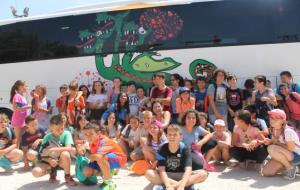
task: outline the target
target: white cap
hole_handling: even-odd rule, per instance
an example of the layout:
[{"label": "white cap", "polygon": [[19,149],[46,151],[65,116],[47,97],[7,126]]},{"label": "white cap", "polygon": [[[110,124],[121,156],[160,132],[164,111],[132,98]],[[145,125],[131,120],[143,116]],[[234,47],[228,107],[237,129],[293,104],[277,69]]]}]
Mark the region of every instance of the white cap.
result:
[{"label": "white cap", "polygon": [[220,126],[224,126],[225,128],[226,125],[224,121],[225,120],[219,119],[217,119],[216,121],[215,119],[214,126],[219,125]]}]

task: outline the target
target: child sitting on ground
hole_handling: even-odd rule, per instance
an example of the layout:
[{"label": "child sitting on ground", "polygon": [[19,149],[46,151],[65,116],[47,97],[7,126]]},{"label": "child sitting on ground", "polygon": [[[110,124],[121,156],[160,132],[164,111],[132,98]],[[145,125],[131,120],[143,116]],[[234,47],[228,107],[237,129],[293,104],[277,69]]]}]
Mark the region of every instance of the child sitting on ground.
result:
[{"label": "child sitting on ground", "polygon": [[30,168],[29,163],[30,160],[32,163],[34,166],[37,160],[38,151],[40,147],[40,145],[45,134],[43,129],[42,131],[42,129],[38,127],[38,121],[35,117],[31,116],[27,116],[25,119],[26,129],[25,133],[22,136],[21,145],[24,155],[24,169],[27,170]]},{"label": "child sitting on ground", "polygon": [[0,170],[7,170],[11,169],[11,163],[14,163],[22,159],[23,155],[23,152],[17,148],[16,142],[16,138],[13,130],[9,127],[8,126],[9,121],[8,117],[4,114],[0,114]]},{"label": "child sitting on ground", "polygon": [[194,184],[202,182],[207,178],[208,174],[206,171],[200,170],[196,171],[192,171],[192,160],[191,153],[189,147],[180,142],[182,137],[182,134],[179,126],[175,125],[170,125],[167,129],[167,135],[168,143],[166,143],[159,149],[157,157],[158,161],[158,170],[148,170],[145,175],[148,180],[152,183],[156,184],[153,189],[170,190],[177,190],[192,189]]},{"label": "child sitting on ground", "polygon": [[54,115],[50,120],[50,132],[43,138],[41,146],[39,153],[42,153],[41,158],[42,162],[37,165],[32,171],[33,177],[40,177],[45,175],[50,172],[50,177],[49,182],[56,182],[57,168],[58,167],[62,168],[65,173],[65,181],[67,185],[73,186],[77,185],[70,174],[71,162],[71,155],[76,153],[75,149],[71,146],[75,143],[73,143],[73,139],[71,133],[68,131],[64,131],[64,124],[61,115]]},{"label": "child sitting on ground", "polygon": [[88,176],[93,175],[102,175],[104,182],[100,185],[100,190],[109,187],[109,189],[115,189],[115,184],[111,180],[112,175],[111,171],[124,167],[127,161],[127,157],[123,152],[120,146],[114,141],[110,139],[106,136],[102,134],[103,129],[100,130],[99,126],[95,124],[90,123],[85,126],[83,131],[88,142],[90,146],[90,163],[88,167],[84,168],[84,175]]},{"label": "child sitting on ground", "polygon": [[136,116],[130,116],[129,120],[129,124],[122,130],[119,144],[120,144],[121,147],[125,154],[129,156],[133,150],[134,148],[134,137],[137,130],[139,126],[139,118]]}]

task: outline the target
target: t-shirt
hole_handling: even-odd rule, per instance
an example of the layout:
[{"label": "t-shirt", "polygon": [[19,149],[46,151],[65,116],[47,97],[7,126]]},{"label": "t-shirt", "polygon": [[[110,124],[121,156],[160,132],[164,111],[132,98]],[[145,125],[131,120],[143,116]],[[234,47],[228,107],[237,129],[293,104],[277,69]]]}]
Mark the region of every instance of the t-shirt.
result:
[{"label": "t-shirt", "polygon": [[257,140],[259,136],[259,129],[251,126],[248,127],[247,131],[244,132],[241,128],[236,125],[234,128],[234,132],[232,132],[237,134],[237,142],[241,143],[240,144],[244,143],[248,143],[248,144],[252,142],[250,141]]},{"label": "t-shirt", "polygon": [[78,102],[79,100],[79,107],[78,105],[75,110],[75,106],[75,99],[74,97],[71,101],[69,98],[68,103],[67,110],[68,120],[70,125],[74,125],[75,123],[75,116],[79,110],[80,113],[85,107],[85,101],[83,97],[81,96],[80,95]]},{"label": "t-shirt", "polygon": [[295,92],[300,93],[300,85],[296,83],[291,83],[290,86],[290,90],[291,92]]},{"label": "t-shirt", "polygon": [[169,143],[165,143],[159,150],[157,154],[158,162],[158,167],[162,166],[165,167],[165,171],[168,172],[181,173],[185,172],[185,168],[188,167],[192,167],[192,159],[190,150],[186,145],[180,152],[180,148],[174,153],[170,152],[169,147],[168,148]]},{"label": "t-shirt", "polygon": [[[38,124],[39,128],[45,131],[47,131],[49,125],[50,115],[50,114],[44,111],[40,111],[38,110],[36,111],[32,110],[32,113],[34,117],[38,120]],[[51,107],[51,103],[50,100],[45,97],[40,101],[38,103],[40,108],[47,109],[49,109]],[[35,99],[32,99],[32,105],[33,107],[36,103]]]},{"label": "t-shirt", "polygon": [[42,129],[38,129],[34,134],[30,134],[30,133],[26,131],[22,136],[21,145],[23,147],[29,147],[27,146],[31,147],[34,142],[38,139],[42,139],[43,138],[45,134],[43,130]]},{"label": "t-shirt", "polygon": [[205,133],[205,131],[202,127],[198,126],[195,126],[193,129],[192,133],[189,133],[183,126],[182,129],[183,138],[182,141],[189,147],[191,147],[192,144],[196,144]]},{"label": "t-shirt", "polygon": [[117,130],[121,130],[122,126],[120,125],[116,125],[118,126],[114,126],[110,128],[107,126],[106,126],[108,130],[108,137],[111,138],[116,138],[116,136]]},{"label": "t-shirt", "polygon": [[286,126],[284,130],[284,137],[282,134],[279,138],[280,143],[286,144],[285,143],[290,141],[294,141],[294,142],[296,145],[293,151],[294,152],[298,154],[299,156],[300,154],[300,143],[299,138],[296,132],[290,127]]},{"label": "t-shirt", "polygon": [[[25,119],[28,114],[28,111],[26,110],[17,110],[13,112],[12,118],[11,122],[13,126],[24,127],[25,125]],[[28,106],[28,105],[27,101],[25,97],[18,93],[16,93],[13,98],[13,103],[17,105],[17,107],[23,107]]]},{"label": "t-shirt", "polygon": [[291,118],[296,120],[300,120],[300,94],[295,92],[292,93],[293,97],[297,100],[296,101],[292,100],[291,95],[288,96],[285,101],[287,106],[290,113]]},{"label": "t-shirt", "polygon": [[177,87],[179,88],[174,89],[172,93],[171,103],[172,111],[173,114],[177,113],[176,110],[176,100],[179,95],[179,90],[180,92],[181,87]]},{"label": "t-shirt", "polygon": [[13,140],[15,140],[16,136],[15,138],[15,134],[14,132],[11,128],[7,127],[6,126],[4,133],[0,133],[0,150],[6,149],[7,148],[13,144]]},{"label": "t-shirt", "polygon": [[[151,99],[154,98],[172,98],[172,93],[173,93],[171,88],[166,86],[165,87],[163,90],[161,90],[157,87],[153,88],[151,95]],[[171,113],[172,109],[171,111],[171,106],[169,105],[163,105],[163,110],[166,111],[170,111]]]},{"label": "t-shirt", "polygon": [[133,140],[135,136],[137,129],[135,130],[132,129],[129,123],[127,126],[126,124],[126,127],[122,130],[121,135],[124,136],[124,137],[130,139],[128,140]]},{"label": "t-shirt", "polygon": [[56,143],[63,147],[67,145],[72,145],[74,144],[72,135],[71,134],[69,131],[64,131],[60,136],[56,137],[51,134],[53,133],[50,133],[46,134],[42,141],[42,145],[46,145],[44,144],[54,142]]},{"label": "t-shirt", "polygon": [[142,137],[146,137],[145,138],[149,135],[148,134],[149,129],[145,129],[145,128],[141,126],[142,127],[139,127],[135,133],[134,140],[134,141],[139,142]]},{"label": "t-shirt", "polygon": [[64,130],[70,132],[73,137],[74,132],[74,128],[72,126],[68,126],[64,128]]},{"label": "t-shirt", "polygon": [[227,101],[229,106],[234,112],[243,108],[243,94],[242,90],[238,89],[228,89],[227,92]]},{"label": "t-shirt", "polygon": [[123,107],[119,110],[117,110],[117,105],[115,102],[114,104],[110,104],[112,105],[103,113],[102,118],[103,121],[106,121],[110,112],[115,112],[117,116],[117,118],[120,122],[120,120],[125,121],[126,119],[127,113],[128,113],[126,108],[124,107]]},{"label": "t-shirt", "polygon": [[105,102],[108,102],[108,96],[105,94],[90,94],[87,99],[87,102],[90,103],[94,104],[98,101],[99,103],[98,108],[103,107]]},{"label": "t-shirt", "polygon": [[268,129],[267,125],[265,121],[265,120],[258,118],[257,117],[256,121],[258,125],[260,130],[262,131],[266,129]]},{"label": "t-shirt", "polygon": [[95,143],[94,144],[92,143],[90,144],[90,148],[91,154],[99,154],[105,156],[110,153],[112,153],[116,155],[117,156],[117,160],[121,166],[121,167],[125,166],[125,165],[127,161],[127,157],[124,153],[121,148],[115,141],[110,139],[106,137],[99,137],[99,140]]},{"label": "t-shirt", "polygon": [[204,111],[204,102],[205,98],[207,95],[207,90],[206,90],[203,92],[197,91],[195,92],[196,104],[199,103],[200,103],[200,105],[196,106],[196,110],[202,112]]},{"label": "t-shirt", "polygon": [[262,96],[263,97],[267,97],[269,98],[275,95],[272,89],[268,88],[266,88],[263,92],[257,91],[255,93],[255,106],[258,112],[257,117],[267,120],[268,123],[268,111],[273,107],[265,102],[261,101]]},{"label": "t-shirt", "polygon": [[218,136],[216,132],[213,132],[213,139],[217,141],[225,141],[229,139],[231,137],[229,133],[227,132],[223,132],[221,136]]},{"label": "t-shirt", "polygon": [[195,99],[194,97],[190,97],[189,101],[187,102],[183,102],[181,98],[177,98],[176,101],[176,113],[181,114],[179,113],[184,113],[186,111],[190,109],[195,109]]},{"label": "t-shirt", "polygon": [[[216,97],[213,99],[215,99],[215,103],[217,111],[222,115],[227,115],[227,105],[226,92],[226,88],[224,84],[220,85],[217,85]],[[215,85],[213,84],[211,84],[208,86],[207,93],[208,96],[215,95]],[[211,106],[209,106],[208,112],[210,115],[214,113],[213,112],[211,108]]]},{"label": "t-shirt", "polygon": [[136,94],[137,93],[132,93],[134,94],[128,94],[128,96],[130,115],[133,115],[137,116],[138,114],[139,100]]},{"label": "t-shirt", "polygon": [[117,93],[114,89],[113,87],[109,92],[108,95],[109,93],[109,103],[112,104],[117,103],[117,101],[119,93]]}]

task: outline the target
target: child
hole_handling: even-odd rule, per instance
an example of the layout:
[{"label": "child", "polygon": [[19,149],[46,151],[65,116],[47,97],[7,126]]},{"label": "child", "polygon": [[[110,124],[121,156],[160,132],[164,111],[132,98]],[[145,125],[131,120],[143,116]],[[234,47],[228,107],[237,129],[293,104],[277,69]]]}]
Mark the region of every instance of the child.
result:
[{"label": "child", "polygon": [[0,114],[0,170],[7,170],[11,168],[11,163],[14,163],[22,159],[23,156],[23,152],[17,148],[16,142],[16,138],[14,132],[11,128],[8,127],[9,120],[7,116],[4,114]]},{"label": "child", "polygon": [[86,120],[86,116],[82,114],[78,116],[77,119],[74,132],[74,142],[77,148],[77,146],[79,146],[83,145],[84,146],[87,142],[83,132],[84,127],[88,124],[88,121]]},{"label": "child", "polygon": [[190,89],[186,87],[182,87],[179,91],[179,98],[176,99],[176,111],[179,116],[178,119],[178,121],[181,121],[183,115],[185,111],[189,110],[190,109],[195,109],[195,98],[193,97],[191,97],[191,93]]},{"label": "child", "polygon": [[230,132],[233,132],[233,128],[235,124],[234,122],[235,112],[243,108],[243,91],[237,87],[237,79],[235,75],[230,74],[227,78],[227,82],[229,85],[229,87],[226,92],[227,99],[228,117],[227,115],[228,128]]},{"label": "child", "polygon": [[136,115],[137,117],[138,113],[138,105],[139,107],[138,101],[138,97],[136,93],[136,86],[134,81],[129,81],[127,85],[127,93],[128,95],[130,115]]},{"label": "child", "polygon": [[42,162],[37,165],[32,171],[33,177],[40,177],[45,175],[50,172],[50,177],[49,182],[56,182],[56,178],[57,172],[56,170],[58,166],[63,169],[65,174],[65,180],[66,184],[72,186],[76,186],[77,184],[73,179],[70,174],[71,164],[71,155],[76,153],[75,149],[71,146],[75,143],[73,143],[73,139],[71,133],[67,131],[64,131],[64,126],[62,118],[60,115],[54,115],[50,120],[50,132],[43,138],[41,146],[39,153],[41,153],[41,158]]},{"label": "child", "polygon": [[206,78],[204,77],[199,77],[196,79],[197,91],[195,92],[196,104],[196,110],[200,112],[204,112],[205,111],[204,108],[204,101],[207,94],[206,85]]},{"label": "child", "polygon": [[263,176],[272,176],[276,175],[279,171],[285,170],[284,174],[286,179],[291,180],[295,179],[297,167],[300,163],[300,143],[299,134],[295,130],[295,129],[287,125],[287,119],[286,115],[284,111],[279,109],[275,109],[268,112],[271,126],[273,131],[272,139],[265,139],[265,144],[268,145],[268,152],[271,158],[264,167],[262,171]]},{"label": "child", "polygon": [[243,167],[247,167],[247,163],[246,162],[247,160],[251,160],[256,161],[257,164],[262,164],[268,154],[265,146],[263,145],[264,141],[264,137],[257,128],[252,126],[251,123],[251,113],[245,110],[239,110],[236,114],[235,121],[236,125],[234,128],[232,140],[232,146],[233,146],[230,150],[231,156],[240,162],[241,166]]},{"label": "child", "polygon": [[42,139],[44,136],[45,135],[44,130],[38,127],[38,122],[36,118],[32,116],[27,116],[25,119],[26,129],[25,133],[22,136],[21,146],[24,154],[24,169],[27,170],[30,168],[29,163],[29,161],[32,161],[33,166],[34,165],[37,158],[39,148],[42,141]]},{"label": "child", "polygon": [[25,119],[28,114],[27,109],[30,109],[31,107],[32,106],[28,105],[27,101],[24,95],[27,90],[27,86],[25,82],[20,80],[17,80],[11,89],[10,96],[10,102],[12,105],[14,111],[12,116],[12,120],[11,122],[14,129],[16,140],[16,144],[18,149],[19,148],[21,139],[21,136],[25,129]]},{"label": "child", "polygon": [[208,173],[204,171],[192,171],[192,157],[189,148],[180,142],[182,137],[181,131],[179,126],[174,125],[170,125],[167,129],[167,135],[168,143],[166,143],[159,149],[157,159],[158,157],[158,170],[148,170],[145,175],[148,180],[152,183],[156,184],[153,189],[180,190],[188,189],[193,189],[193,185],[197,183],[203,182],[207,177]]},{"label": "child", "polygon": [[213,139],[217,141],[217,143],[218,143],[215,151],[213,157],[214,160],[219,161],[223,160],[226,165],[230,165],[229,158],[230,160],[230,155],[229,151],[231,146],[231,137],[230,133],[226,131],[226,126],[224,121],[220,119],[217,119],[214,124],[215,132],[213,132]]},{"label": "child", "polygon": [[142,123],[137,130],[134,137],[134,149],[131,154],[130,157],[132,161],[142,160],[143,158],[142,148],[141,147],[146,144],[146,141],[150,127],[152,122],[153,116],[152,112],[148,111],[144,111],[143,114],[143,118]]},{"label": "child", "polygon": [[139,118],[135,116],[130,116],[129,120],[129,124],[122,130],[121,135],[120,141],[120,145],[125,154],[129,156],[133,150],[134,148],[134,137],[137,130],[139,126]]},{"label": "child", "polygon": [[62,117],[64,128],[65,131],[69,131],[73,137],[74,133],[74,128],[73,127],[69,125],[68,120],[68,118],[65,112],[63,112],[58,115],[61,117]]},{"label": "child", "polygon": [[120,77],[115,77],[113,80],[113,88],[109,91],[108,95],[109,103],[108,107],[109,106],[112,104],[117,103],[119,94],[120,94],[121,90],[122,81]]},{"label": "child", "polygon": [[108,133],[108,137],[112,139],[118,139],[120,138],[120,134],[122,126],[118,124],[118,121],[116,117],[116,113],[114,112],[110,112],[108,115],[107,119],[104,124],[104,125],[107,129]]},{"label": "child", "polygon": [[[97,125],[90,123],[84,127],[84,133],[90,146],[90,154],[91,152],[90,159],[89,169],[87,168],[88,171],[95,170],[102,174],[104,182],[100,187],[100,189],[104,189],[108,185],[109,187],[114,186],[113,182],[108,180],[112,179],[111,178],[111,170],[120,168],[124,167],[127,161],[127,158],[118,144],[112,140],[111,140],[104,135],[98,133],[100,129]],[[84,171],[85,175],[89,176],[93,172],[88,172]]]},{"label": "child", "polygon": [[213,133],[215,131],[214,126],[210,123],[208,121],[207,114],[203,112],[200,112],[199,115],[200,122],[200,126],[209,132],[209,133]]},{"label": "child", "polygon": [[147,144],[142,147],[142,149],[144,157],[145,160],[150,162],[153,166],[156,166],[156,155],[161,145],[165,143],[167,139],[166,138],[164,134],[163,129],[162,123],[156,120],[154,121],[153,121],[149,130],[148,136],[147,139]]},{"label": "child", "polygon": [[66,112],[67,98],[67,97],[69,94],[68,89],[68,85],[64,84],[62,85],[61,85],[59,89],[60,91],[60,95],[56,100],[56,107],[59,113],[64,112]]}]

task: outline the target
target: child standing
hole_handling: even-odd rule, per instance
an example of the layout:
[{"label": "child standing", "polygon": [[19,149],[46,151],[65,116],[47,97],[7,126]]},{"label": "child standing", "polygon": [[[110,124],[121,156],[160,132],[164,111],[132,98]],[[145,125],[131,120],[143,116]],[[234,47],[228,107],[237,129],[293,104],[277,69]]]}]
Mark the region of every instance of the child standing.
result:
[{"label": "child standing", "polygon": [[21,139],[21,136],[25,129],[25,119],[28,114],[27,110],[31,108],[31,107],[27,102],[26,97],[25,99],[24,95],[27,90],[27,86],[25,82],[20,80],[17,80],[11,89],[10,94],[10,102],[12,105],[14,111],[12,116],[12,120],[11,122],[14,129],[16,140],[16,144],[18,149],[19,148]]},{"label": "child standing", "polygon": [[76,153],[75,149],[71,146],[74,144],[72,136],[70,132],[64,130],[64,126],[62,118],[60,115],[54,115],[50,120],[50,132],[43,138],[41,146],[39,153],[41,153],[41,157],[43,162],[39,163],[32,171],[33,177],[42,177],[50,172],[50,177],[49,182],[56,182],[57,171],[56,170],[58,166],[64,170],[65,176],[65,181],[67,185],[73,186],[77,185],[70,174],[71,164],[71,155]]},{"label": "child standing", "polygon": [[138,105],[139,107],[138,97],[136,93],[136,86],[134,81],[129,81],[127,85],[127,92],[128,96],[130,115],[134,115],[137,116],[138,114]]},{"label": "child standing", "polygon": [[156,184],[153,189],[160,189],[173,190],[177,189],[178,190],[191,189],[194,184],[202,182],[207,178],[208,174],[207,172],[201,170],[199,171],[192,171],[192,157],[189,148],[180,142],[182,136],[181,131],[179,126],[174,125],[170,125],[167,129],[167,135],[168,143],[166,143],[159,149],[158,154],[158,171],[148,170],[145,175],[148,180],[152,183]]},{"label": "child standing", "polygon": [[23,153],[21,150],[17,149],[16,140],[14,132],[10,127],[8,127],[9,120],[7,116],[3,114],[0,114],[0,169],[2,169],[7,170],[11,168],[11,163],[14,163],[22,159],[23,155]]},{"label": "child standing", "polygon": [[190,89],[186,87],[182,87],[179,91],[179,98],[176,99],[176,111],[179,116],[178,119],[178,121],[181,121],[183,115],[185,111],[189,110],[190,109],[195,109],[195,98],[193,97],[191,97],[191,93]]},{"label": "child standing", "polygon": [[30,168],[29,163],[29,161],[32,161],[33,166],[34,165],[37,158],[39,148],[45,133],[44,134],[44,130],[40,129],[38,126],[38,121],[35,117],[31,116],[27,116],[25,120],[26,127],[26,131],[25,132],[22,136],[21,146],[24,154],[24,169],[26,170]]},{"label": "child standing", "polygon": [[196,80],[197,91],[195,92],[196,104],[196,110],[200,112],[204,112],[205,111],[204,106],[204,102],[206,95],[207,97],[206,82],[206,78],[204,77],[198,77]]}]

